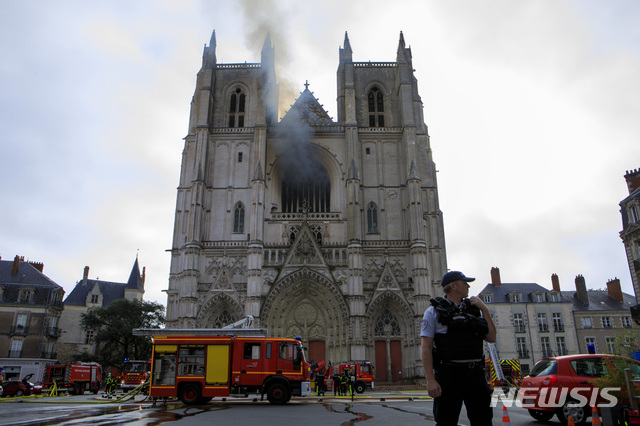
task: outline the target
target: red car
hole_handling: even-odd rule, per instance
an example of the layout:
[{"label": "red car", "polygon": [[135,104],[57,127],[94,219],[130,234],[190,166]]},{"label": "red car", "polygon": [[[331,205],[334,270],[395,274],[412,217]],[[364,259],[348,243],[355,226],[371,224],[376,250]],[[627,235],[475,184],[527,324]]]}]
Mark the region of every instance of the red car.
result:
[{"label": "red car", "polygon": [[618,400],[606,390],[601,391],[592,383],[595,379],[609,375],[623,374],[623,369],[630,368],[635,378],[640,378],[640,362],[628,358],[607,354],[581,354],[564,356],[542,358],[536,364],[528,376],[523,379],[520,394],[524,408],[528,408],[530,415],[535,419],[541,421],[548,421],[556,414],[563,425],[567,423],[568,416],[572,415],[576,426],[584,425],[592,413],[592,405],[613,404]]},{"label": "red car", "polygon": [[41,394],[42,388],[43,387],[39,385],[35,385],[29,381],[34,374],[30,374],[26,376],[20,381],[13,380],[3,383],[2,386],[3,391],[0,395],[5,396],[19,396],[35,394]]},{"label": "red car", "polygon": [[2,383],[3,392],[3,396],[16,396],[31,395],[33,392],[32,388],[26,385],[22,381],[16,380],[11,380],[6,382]]}]

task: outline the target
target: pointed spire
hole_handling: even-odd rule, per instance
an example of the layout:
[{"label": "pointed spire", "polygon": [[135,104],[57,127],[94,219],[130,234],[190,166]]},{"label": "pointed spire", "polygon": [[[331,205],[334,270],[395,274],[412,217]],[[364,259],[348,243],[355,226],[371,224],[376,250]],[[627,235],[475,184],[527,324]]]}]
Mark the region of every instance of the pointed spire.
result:
[{"label": "pointed spire", "polygon": [[406,47],[404,37],[402,31],[400,33],[400,38],[397,51],[397,57],[396,61],[399,63],[406,63],[407,59],[405,55],[405,51]]},{"label": "pointed spire", "polygon": [[136,259],[133,266],[126,288],[128,290],[140,290],[144,291],[144,282],[140,273],[139,265],[138,261],[138,257],[136,255]]},{"label": "pointed spire", "polygon": [[215,28],[212,33],[212,35],[210,41],[209,47],[213,47],[215,50],[216,46],[216,43]]},{"label": "pointed spire", "polygon": [[339,48],[339,55],[340,63],[343,64],[347,63],[351,63],[353,62],[352,57],[352,50],[348,36],[348,34],[345,30],[344,48]]},{"label": "pointed spire", "polygon": [[203,55],[203,66],[207,68],[215,68],[217,62],[215,53],[216,45],[215,30],[214,30],[211,37],[209,46],[205,45]]},{"label": "pointed spire", "polygon": [[264,67],[273,67],[275,59],[275,48],[272,44],[270,36],[270,32],[267,32],[261,53],[261,61]]},{"label": "pointed spire", "polygon": [[262,162],[258,161],[254,170],[254,179],[252,180],[256,181],[257,180],[262,181],[264,180],[262,168],[261,163]]},{"label": "pointed spire", "polygon": [[270,35],[270,31],[267,31],[267,32],[263,46],[262,50],[264,51],[266,49],[271,49],[272,47]]},{"label": "pointed spire", "polygon": [[348,54],[352,54],[352,50],[348,36],[347,30],[346,32],[345,30],[344,48],[344,49]]}]

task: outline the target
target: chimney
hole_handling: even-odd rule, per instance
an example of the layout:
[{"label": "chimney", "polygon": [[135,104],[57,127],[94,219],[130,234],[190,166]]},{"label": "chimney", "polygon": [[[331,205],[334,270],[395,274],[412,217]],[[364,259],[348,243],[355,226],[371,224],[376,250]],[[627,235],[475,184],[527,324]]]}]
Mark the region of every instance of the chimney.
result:
[{"label": "chimney", "polygon": [[145,283],[146,275],[146,267],[143,267],[142,275],[141,279],[143,284]]},{"label": "chimney", "polygon": [[13,261],[12,270],[11,274],[15,276],[18,272],[19,265],[20,261],[20,257],[17,255],[16,255]]},{"label": "chimney", "polygon": [[88,278],[89,274],[89,270],[90,270],[89,266],[85,266],[84,268],[83,279],[83,285],[86,285],[87,283]]},{"label": "chimney", "polygon": [[31,265],[41,273],[43,273],[43,269],[44,267],[43,263],[39,262],[37,262],[29,261],[30,266]]},{"label": "chimney", "polygon": [[620,280],[616,278],[612,279],[606,283],[608,292],[609,295],[619,302],[623,302],[623,295],[621,289]]},{"label": "chimney", "polygon": [[559,280],[558,276],[555,273],[551,275],[552,287],[553,290],[558,292],[562,291],[560,289]]},{"label": "chimney", "polygon": [[590,305],[589,304],[588,295],[586,287],[586,283],[584,278],[582,275],[578,275],[575,279],[576,292],[575,296],[580,303],[586,306]]},{"label": "chimney", "polygon": [[624,177],[627,183],[629,194],[633,193],[636,189],[640,188],[640,169],[636,169],[631,171],[627,171]]},{"label": "chimney", "polygon": [[491,281],[493,285],[497,287],[502,285],[501,284],[500,271],[498,267],[492,267],[491,270]]}]

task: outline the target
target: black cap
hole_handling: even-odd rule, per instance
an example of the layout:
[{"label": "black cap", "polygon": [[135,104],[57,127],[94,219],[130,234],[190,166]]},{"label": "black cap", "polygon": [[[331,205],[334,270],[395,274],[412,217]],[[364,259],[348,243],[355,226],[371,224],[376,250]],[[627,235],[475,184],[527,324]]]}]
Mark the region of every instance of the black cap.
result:
[{"label": "black cap", "polygon": [[442,278],[442,282],[441,283],[443,287],[455,281],[462,280],[466,281],[467,282],[471,282],[475,280],[475,278],[470,277],[466,277],[462,272],[458,271],[450,271],[445,274]]}]

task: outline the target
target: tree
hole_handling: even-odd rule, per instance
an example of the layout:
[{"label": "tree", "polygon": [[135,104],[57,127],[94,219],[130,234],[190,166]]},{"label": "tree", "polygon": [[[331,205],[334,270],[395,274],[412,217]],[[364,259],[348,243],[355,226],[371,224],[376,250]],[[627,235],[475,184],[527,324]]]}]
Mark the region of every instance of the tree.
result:
[{"label": "tree", "polygon": [[133,336],[133,329],[142,328],[160,328],[164,323],[164,306],[158,303],[146,301],[120,299],[115,301],[106,307],[92,309],[86,314],[82,314],[81,325],[85,331],[93,330],[95,334],[93,339],[97,346],[96,356],[105,369],[109,367],[120,367],[125,358],[147,360],[151,355],[151,339],[147,336]]}]

